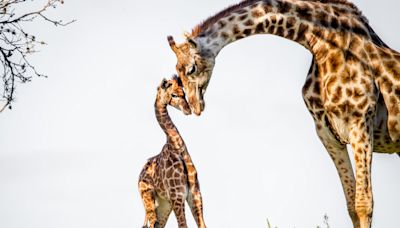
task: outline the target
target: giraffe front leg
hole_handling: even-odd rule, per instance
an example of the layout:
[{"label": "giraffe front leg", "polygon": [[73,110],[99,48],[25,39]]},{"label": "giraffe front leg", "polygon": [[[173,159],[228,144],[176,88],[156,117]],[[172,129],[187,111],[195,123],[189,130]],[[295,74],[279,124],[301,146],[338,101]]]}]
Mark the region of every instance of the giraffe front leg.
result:
[{"label": "giraffe front leg", "polygon": [[198,181],[196,178],[195,186],[192,187],[187,197],[187,201],[190,207],[193,216],[199,228],[206,228],[206,227],[203,216],[203,207],[202,198]]},{"label": "giraffe front leg", "polygon": [[191,159],[190,155],[186,152],[183,155],[183,157],[188,175],[189,193],[187,197],[187,201],[190,207],[193,217],[194,217],[198,227],[202,228],[206,227],[203,216],[203,209],[202,198],[200,190],[200,187],[197,176],[197,171]]},{"label": "giraffe front leg", "polygon": [[145,181],[141,180],[140,182],[139,180],[139,189],[142,200],[144,205],[145,211],[145,220],[143,226],[143,228],[148,228],[147,223],[149,223],[150,227],[151,228],[158,228],[157,218],[156,211],[154,194],[155,194],[153,186]]},{"label": "giraffe front leg", "polygon": [[354,153],[356,172],[356,196],[355,201],[356,211],[360,221],[361,228],[370,228],[372,219],[373,209],[373,201],[372,188],[371,177],[372,147],[372,127],[371,118],[366,118],[366,120],[360,120],[355,124],[350,132],[350,142]]},{"label": "giraffe front leg", "polygon": [[316,125],[317,133],[321,141],[328,152],[337,169],[346,199],[348,212],[352,221],[354,228],[360,228],[360,223],[358,217],[356,213],[355,204],[355,190],[356,184],[352,167],[348,152],[345,144],[343,144],[337,140],[335,136],[332,133],[328,126],[328,121],[323,117],[322,119],[326,121],[315,121]]},{"label": "giraffe front leg", "polygon": [[179,228],[187,228],[187,226],[185,214],[185,203],[183,195],[180,196],[172,201],[172,204],[173,210],[177,219],[178,225]]}]

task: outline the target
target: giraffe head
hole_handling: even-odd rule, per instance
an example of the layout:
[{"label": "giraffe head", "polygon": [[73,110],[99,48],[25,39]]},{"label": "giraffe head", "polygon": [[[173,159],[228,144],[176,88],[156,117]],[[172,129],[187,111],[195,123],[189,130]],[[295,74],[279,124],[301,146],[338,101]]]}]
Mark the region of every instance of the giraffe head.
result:
[{"label": "giraffe head", "polygon": [[187,115],[191,114],[191,110],[185,98],[185,94],[183,88],[182,81],[175,74],[172,79],[169,80],[163,79],[158,88],[158,92],[157,96],[161,103],[166,105],[170,105],[176,108],[181,111],[186,115]]},{"label": "giraffe head", "polygon": [[187,34],[185,43],[177,45],[172,36],[168,36],[169,45],[176,55],[177,59],[176,69],[183,83],[186,92],[187,92],[189,104],[192,110],[196,115],[200,115],[204,108],[205,104],[203,98],[209,82],[215,62],[215,55],[209,50],[201,49],[199,44]]}]

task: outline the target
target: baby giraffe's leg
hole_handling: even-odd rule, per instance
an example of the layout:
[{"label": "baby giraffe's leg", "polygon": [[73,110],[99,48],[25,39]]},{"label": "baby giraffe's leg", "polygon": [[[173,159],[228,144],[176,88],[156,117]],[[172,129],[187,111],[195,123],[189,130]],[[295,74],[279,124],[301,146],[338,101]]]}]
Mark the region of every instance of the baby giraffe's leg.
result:
[{"label": "baby giraffe's leg", "polygon": [[173,208],[175,215],[177,219],[178,225],[179,228],[187,228],[186,220],[185,215],[185,204],[183,195],[181,196],[179,196],[179,198],[174,199],[172,203]]},{"label": "baby giraffe's leg", "polygon": [[197,182],[197,178],[194,186],[190,188],[190,191],[187,197],[187,201],[191,209],[192,214],[199,228],[206,228],[206,227],[203,216],[203,209],[202,198],[198,181]]},{"label": "baby giraffe's leg", "polygon": [[194,217],[198,226],[198,227],[203,228],[207,227],[206,226],[204,222],[203,214],[202,197],[201,195],[199,183],[197,177],[197,171],[193,163],[189,154],[188,154],[186,150],[183,154],[183,157],[188,175],[189,193],[187,197],[187,201],[191,209],[192,214]]},{"label": "baby giraffe's leg", "polygon": [[150,228],[154,228],[158,227],[157,220],[155,204],[155,200],[154,196],[155,192],[154,191],[154,187],[150,184],[144,181],[140,181],[139,184],[139,189],[141,196],[145,209],[146,214],[145,217],[145,224],[144,222],[143,228],[147,228],[147,221],[149,222],[150,226]]}]

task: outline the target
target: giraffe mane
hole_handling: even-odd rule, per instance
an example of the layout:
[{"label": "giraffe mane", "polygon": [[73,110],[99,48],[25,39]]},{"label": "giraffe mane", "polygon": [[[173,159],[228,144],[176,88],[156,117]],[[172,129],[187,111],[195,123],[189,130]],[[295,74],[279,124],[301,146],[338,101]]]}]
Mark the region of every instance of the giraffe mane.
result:
[{"label": "giraffe mane", "polygon": [[241,8],[246,7],[260,0],[245,0],[233,5],[232,5],[226,8],[214,15],[201,22],[201,23],[195,26],[192,30],[191,36],[193,37],[197,37],[198,36],[204,31],[219,20],[220,19],[226,16],[236,10]]},{"label": "giraffe mane", "polygon": [[[226,8],[212,16],[211,16],[197,25],[192,29],[191,36],[194,38],[202,35],[202,32],[206,31],[209,27],[216,23],[220,19],[225,17],[231,13],[237,10],[251,5],[256,2],[270,2],[270,0],[244,0],[236,4],[230,6]],[[299,0],[305,2],[310,2],[326,4],[336,4],[344,6],[350,8],[353,12],[359,19],[362,23],[368,27],[368,22],[367,18],[363,16],[361,12],[356,5],[346,0]]]}]

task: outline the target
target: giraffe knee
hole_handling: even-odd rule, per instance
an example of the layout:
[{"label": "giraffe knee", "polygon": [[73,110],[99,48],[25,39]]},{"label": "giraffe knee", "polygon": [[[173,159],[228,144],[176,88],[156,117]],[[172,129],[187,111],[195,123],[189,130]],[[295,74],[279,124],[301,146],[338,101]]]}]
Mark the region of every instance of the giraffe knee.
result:
[{"label": "giraffe knee", "polygon": [[365,218],[369,219],[372,218],[373,212],[373,208],[372,204],[362,204],[360,205],[356,205],[355,209],[357,214],[358,218],[363,219],[361,218]]}]

